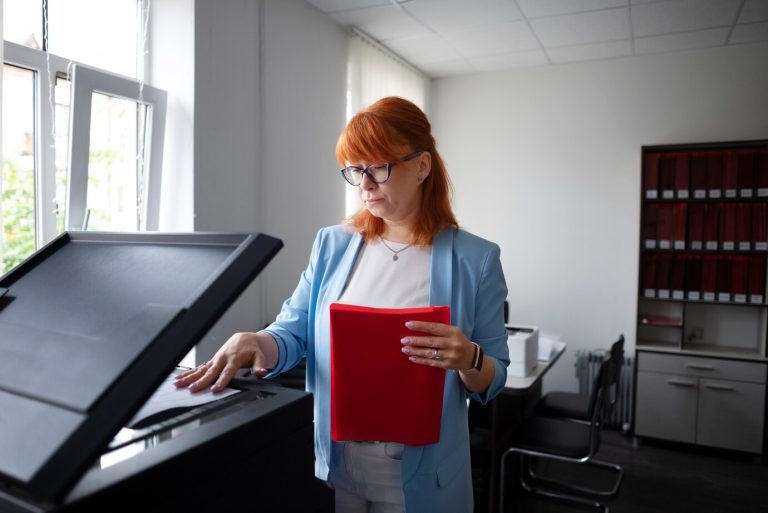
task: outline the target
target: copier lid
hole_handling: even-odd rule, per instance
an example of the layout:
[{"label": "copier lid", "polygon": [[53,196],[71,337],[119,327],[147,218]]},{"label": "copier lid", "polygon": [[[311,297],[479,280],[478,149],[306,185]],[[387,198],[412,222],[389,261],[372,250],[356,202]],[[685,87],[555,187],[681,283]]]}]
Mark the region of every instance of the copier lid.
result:
[{"label": "copier lid", "polygon": [[0,481],[18,487],[38,498],[55,501],[64,495],[187,352],[201,339],[214,323],[282,247],[282,241],[263,234],[190,234],[69,232],[61,235],[0,280]]}]

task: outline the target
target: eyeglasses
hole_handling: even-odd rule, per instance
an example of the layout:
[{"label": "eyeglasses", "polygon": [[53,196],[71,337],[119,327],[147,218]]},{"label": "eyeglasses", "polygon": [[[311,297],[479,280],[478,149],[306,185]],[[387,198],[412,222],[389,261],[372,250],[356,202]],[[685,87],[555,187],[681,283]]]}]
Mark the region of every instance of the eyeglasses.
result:
[{"label": "eyeglasses", "polygon": [[420,155],[423,151],[416,151],[401,158],[395,162],[387,162],[383,164],[373,164],[363,168],[356,166],[348,166],[340,170],[343,177],[351,186],[359,186],[362,182],[364,175],[368,175],[369,179],[376,183],[380,184],[385,182],[390,178],[392,167],[398,163],[410,160]]}]

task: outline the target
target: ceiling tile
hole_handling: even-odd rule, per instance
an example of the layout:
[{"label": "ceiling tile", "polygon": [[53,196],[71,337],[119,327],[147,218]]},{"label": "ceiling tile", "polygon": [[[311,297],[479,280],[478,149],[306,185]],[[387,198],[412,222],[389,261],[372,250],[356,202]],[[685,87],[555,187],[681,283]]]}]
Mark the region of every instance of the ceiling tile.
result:
[{"label": "ceiling tile", "polygon": [[607,10],[553,17],[541,18],[530,20],[532,27],[542,44],[546,47],[586,44],[606,41],[627,39],[630,37],[627,7]]},{"label": "ceiling tile", "polygon": [[345,11],[329,14],[333,19],[345,26],[355,26],[370,36],[379,41],[408,37],[425,36],[433,33],[420,24],[401,9],[390,4],[386,6]]},{"label": "ceiling tile", "polygon": [[764,0],[747,0],[743,8],[738,21],[740,23],[746,23],[760,21],[768,21],[768,1]]},{"label": "ceiling tile", "polygon": [[430,28],[440,33],[448,33],[466,30],[471,27],[504,22],[516,21],[522,19],[522,15],[514,2],[507,0],[474,0],[470,2],[463,0],[419,0],[404,4],[404,9]]},{"label": "ceiling tile", "polygon": [[445,35],[445,40],[461,55],[466,58],[493,55],[538,49],[539,45],[529,28],[527,22],[520,21],[482,27]]},{"label": "ceiling tile", "polygon": [[577,13],[587,11],[591,11],[609,8],[627,6],[627,0],[517,0],[517,3],[527,18],[541,17]]},{"label": "ceiling tile", "polygon": [[478,71],[484,72],[508,69],[515,69],[546,65],[549,61],[542,50],[532,50],[534,51],[518,52],[484,57],[474,58],[470,61]]},{"label": "ceiling tile", "polygon": [[456,60],[454,61],[447,61],[435,63],[430,63],[419,68],[424,72],[424,73],[434,78],[441,78],[453,76],[466,75],[477,72],[477,69],[468,62],[464,60]]},{"label": "ceiling tile", "polygon": [[639,38],[635,38],[635,54],[643,54],[658,53],[719,46],[724,45],[729,29],[727,28],[718,28],[705,30]]},{"label": "ceiling tile", "polygon": [[644,4],[631,6],[631,14],[634,37],[641,37],[679,32],[691,31],[732,25],[741,0],[675,0],[671,1]]},{"label": "ceiling tile", "polygon": [[329,13],[338,11],[354,9],[377,6],[389,5],[392,3],[388,0],[305,0],[309,3],[313,5],[322,11]]},{"label": "ceiling tile", "polygon": [[753,43],[757,42],[768,41],[768,22],[764,22],[760,23],[756,23],[740,25],[736,26],[728,42],[730,44]]},{"label": "ceiling tile", "polygon": [[460,59],[461,57],[452,47],[437,35],[431,34],[427,36],[398,39],[387,41],[386,46],[395,53],[417,67],[422,64],[426,63]]},{"label": "ceiling tile", "polygon": [[624,40],[620,41],[616,41],[564,47],[554,48],[547,50],[548,55],[553,63],[561,63],[603,59],[619,57],[626,57],[632,55],[632,48],[630,40]]}]

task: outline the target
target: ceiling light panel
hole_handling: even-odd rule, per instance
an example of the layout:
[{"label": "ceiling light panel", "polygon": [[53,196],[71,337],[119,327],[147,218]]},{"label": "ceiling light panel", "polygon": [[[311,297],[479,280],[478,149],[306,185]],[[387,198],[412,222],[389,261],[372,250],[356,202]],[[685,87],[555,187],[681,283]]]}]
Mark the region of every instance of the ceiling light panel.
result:
[{"label": "ceiling light panel", "polygon": [[477,57],[532,50],[540,48],[538,42],[524,21],[492,25],[446,35],[444,37],[458,53],[464,57]]},{"label": "ceiling light panel", "polygon": [[518,4],[526,17],[530,18],[552,16],[577,13],[617,7],[623,7],[627,5],[627,0],[516,0]]},{"label": "ceiling light panel", "polygon": [[718,28],[705,30],[639,38],[635,38],[635,54],[643,54],[658,53],[720,46],[724,44],[729,30],[728,28]]},{"label": "ceiling light panel", "polygon": [[530,19],[531,26],[545,48],[553,47],[584,44],[629,39],[630,35],[627,8],[614,9],[553,17]]},{"label": "ceiling light panel", "polygon": [[713,28],[717,27],[730,26],[735,18],[739,6],[742,0],[677,0],[673,1],[661,2],[638,5],[632,7],[632,16],[633,32],[636,37],[640,37]]},{"label": "ceiling light panel", "polygon": [[522,15],[514,2],[507,0],[475,0],[471,2],[464,0],[417,0],[404,5],[403,8],[430,28],[440,33],[448,33],[466,30],[472,27],[522,20]]}]

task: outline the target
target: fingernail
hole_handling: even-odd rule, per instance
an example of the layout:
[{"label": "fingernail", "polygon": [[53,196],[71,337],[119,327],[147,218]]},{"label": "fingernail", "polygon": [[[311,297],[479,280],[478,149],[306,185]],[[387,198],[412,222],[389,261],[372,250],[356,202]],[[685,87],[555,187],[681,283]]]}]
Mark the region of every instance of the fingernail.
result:
[{"label": "fingernail", "polygon": [[408,358],[410,359],[409,360],[413,362],[417,361],[416,360],[416,357],[412,356]]},{"label": "fingernail", "polygon": [[414,326],[414,322],[412,321],[407,321],[405,324],[406,327],[411,328]]},{"label": "fingernail", "polygon": [[405,346],[407,347],[402,347],[401,350],[402,352],[407,354],[411,352],[410,347],[409,347]]},{"label": "fingernail", "polygon": [[410,343],[410,339],[407,337],[405,337],[401,339],[401,343],[404,344],[408,344]]}]

